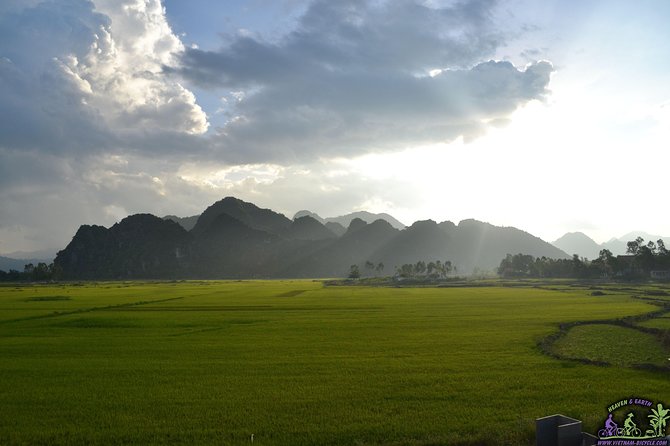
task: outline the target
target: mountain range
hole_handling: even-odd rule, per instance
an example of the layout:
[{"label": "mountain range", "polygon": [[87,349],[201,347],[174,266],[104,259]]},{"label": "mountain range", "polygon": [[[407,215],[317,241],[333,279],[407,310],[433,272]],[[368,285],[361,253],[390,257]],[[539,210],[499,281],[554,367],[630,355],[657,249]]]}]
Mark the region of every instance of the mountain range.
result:
[{"label": "mountain range", "polygon": [[30,264],[36,265],[39,263],[44,263],[48,264],[52,263],[56,255],[56,250],[41,250],[39,251],[32,251],[28,252],[24,251],[16,251],[0,255],[0,271],[4,271],[7,272],[11,270],[22,271],[24,270],[25,265]]},{"label": "mountain range", "polygon": [[393,227],[400,230],[404,229],[406,226],[392,216],[386,213],[382,213],[376,214],[365,211],[359,211],[337,217],[322,218],[318,214],[305,210],[301,210],[294,215],[294,219],[305,216],[309,216],[325,225],[329,223],[335,223],[345,228],[349,226],[352,220],[357,218],[362,220],[367,223],[372,223],[379,219],[385,220],[387,222]]},{"label": "mountain range", "polygon": [[[390,215],[385,213],[376,214],[365,211],[360,211],[336,217],[323,218],[316,213],[306,210],[301,210],[296,213],[293,218],[295,220],[302,217],[308,216],[320,223],[339,237],[344,234],[351,221],[357,218],[369,223],[371,223],[378,219],[382,219],[388,222],[394,227],[398,229],[404,229],[405,225]],[[180,217],[173,215],[167,215],[162,218],[174,221],[189,231],[196,225],[200,215],[196,215],[187,217]]]},{"label": "mountain range", "polygon": [[509,227],[500,227],[474,220],[465,220],[456,225],[452,222],[419,221],[407,227],[387,214],[356,213],[326,220],[308,211],[300,211],[292,220],[281,214],[232,197],[227,197],[210,206],[199,216],[183,218],[168,216],[161,218],[148,214],[138,214],[127,217],[109,228],[93,225],[82,225],[67,247],[58,253],[55,262],[61,268],[65,279],[186,278],[220,278],[345,277],[351,265],[358,264],[363,269],[364,262],[384,263],[384,274],[392,274],[396,266],[419,261],[451,261],[462,275],[477,269],[493,271],[507,253],[520,253],[557,258],[569,258],[565,252],[524,231]]},{"label": "mountain range", "polygon": [[638,237],[642,237],[646,242],[653,241],[655,244],[659,239],[663,239],[666,246],[670,246],[670,237],[664,237],[650,234],[640,231],[638,232],[630,232],[618,238],[613,238],[604,243],[599,244],[582,232],[573,232],[567,233],[552,243],[553,245],[567,253],[574,254],[593,260],[598,257],[601,250],[606,249],[610,251],[613,255],[625,255],[627,247],[627,242],[635,240]]},{"label": "mountain range", "polygon": [[7,272],[11,270],[22,271],[24,270],[25,265],[30,264],[36,265],[39,263],[44,263],[48,264],[52,262],[52,260],[45,258],[17,258],[2,256],[0,256],[0,271],[4,271]]}]

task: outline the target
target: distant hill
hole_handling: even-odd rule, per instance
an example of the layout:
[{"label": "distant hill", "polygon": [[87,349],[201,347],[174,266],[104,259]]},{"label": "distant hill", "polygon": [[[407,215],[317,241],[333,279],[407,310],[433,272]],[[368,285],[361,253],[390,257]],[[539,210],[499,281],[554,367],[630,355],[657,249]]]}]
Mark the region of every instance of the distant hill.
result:
[{"label": "distant hill", "polygon": [[555,246],[570,254],[577,254],[581,257],[585,257],[592,260],[599,256],[599,252],[603,249],[607,249],[614,255],[622,255],[626,254],[627,246],[627,242],[635,240],[638,236],[643,238],[647,242],[652,241],[656,243],[658,239],[663,239],[666,247],[670,247],[670,237],[665,237],[654,235],[641,231],[634,231],[617,238],[613,238],[604,243],[599,244],[586,235],[580,232],[567,233],[552,243]]},{"label": "distant hill", "polygon": [[286,237],[302,240],[319,240],[335,238],[336,234],[320,222],[309,216],[303,216],[293,220],[291,224],[283,233]]},{"label": "distant hill", "polygon": [[179,275],[187,264],[182,260],[189,250],[189,238],[186,230],[172,220],[165,220],[149,214],[137,214],[125,218],[108,229],[104,227],[85,225],[81,226],[68,246],[58,253],[54,262],[62,268],[64,279],[132,278],[167,278]]},{"label": "distant hill", "polygon": [[606,249],[610,251],[614,255],[625,255],[627,248],[627,242],[635,239],[635,237],[625,241],[620,240],[622,239],[613,238],[608,241],[603,243],[600,245],[602,249]]},{"label": "distant hill", "polygon": [[462,221],[456,226],[451,226],[446,228],[454,243],[454,251],[460,255],[456,259],[457,268],[465,273],[475,268],[492,271],[499,266],[500,262],[508,253],[515,254],[520,253],[529,254],[535,257],[545,257],[557,259],[570,257],[568,254],[539,238],[522,230],[512,227],[500,227],[472,219]]},{"label": "distant hill", "polygon": [[658,239],[663,239],[664,243],[666,247],[670,247],[670,237],[650,234],[643,231],[633,231],[622,236],[617,239],[625,244],[629,241],[634,241],[637,237],[641,237],[647,242],[654,241],[652,242],[656,243]]},{"label": "distant hill", "polygon": [[177,223],[185,229],[185,230],[190,231],[195,225],[197,221],[200,216],[198,215],[186,217],[178,217],[174,215],[168,215],[161,218],[167,220],[171,220]]},{"label": "distant hill", "polygon": [[325,226],[327,228],[337,236],[341,236],[345,234],[347,230],[344,226],[338,223],[334,222],[327,222],[326,221]]},{"label": "distant hill", "polygon": [[299,258],[281,271],[283,276],[294,277],[341,277],[346,276],[352,264],[360,264],[373,258],[373,254],[397,235],[399,231],[391,226],[387,221],[380,219],[369,224],[362,220],[355,218],[351,222],[345,234],[313,251],[308,255]]},{"label": "distant hill", "polygon": [[[378,219],[382,219],[387,221],[394,227],[398,229],[402,229],[406,226],[390,215],[385,213],[378,214],[362,211],[336,217],[324,218],[313,212],[306,210],[301,210],[296,213],[293,218],[294,220],[303,217],[308,216],[325,226],[337,236],[343,235],[350,223],[354,218],[358,218],[368,223],[371,223]],[[167,215],[161,218],[176,222],[188,231],[194,228],[200,216],[196,215],[187,217],[180,217],[173,215]],[[228,197],[221,201],[227,201],[225,205],[222,204],[217,208],[222,209],[227,205],[233,207],[232,200],[237,200],[232,197]],[[237,215],[241,221],[246,220],[242,215],[238,214]],[[229,214],[236,214],[235,212],[230,212],[230,208],[228,208]]]},{"label": "distant hill", "polygon": [[567,233],[552,243],[555,246],[567,253],[572,254],[577,254],[581,257],[584,257],[592,260],[598,258],[600,251],[604,248],[582,232],[573,232],[571,233]]},{"label": "distant hill", "polygon": [[228,277],[270,277],[274,271],[272,265],[280,246],[281,238],[277,235],[250,226],[230,215],[223,213],[214,217],[207,226],[194,233],[189,248],[190,257],[188,261],[193,275],[207,278]]},{"label": "distant hill", "polygon": [[569,258],[567,254],[548,243],[519,229],[507,227],[499,227],[475,220],[464,220],[457,225],[448,221],[438,224],[431,220],[417,222],[399,233],[396,237],[373,254],[371,260],[377,262],[382,261],[389,266],[397,266],[407,263],[415,263],[420,260],[428,261],[432,260],[451,261],[461,273],[469,273],[474,270],[495,271],[506,254],[525,253],[536,257]]},{"label": "distant hill", "polygon": [[371,260],[375,262],[381,262],[390,267],[399,266],[406,263],[414,263],[418,261],[451,260],[455,261],[457,254],[453,249],[453,244],[450,235],[431,220],[418,221],[404,230],[399,232],[394,238],[374,252]]},{"label": "distant hill", "polygon": [[392,226],[397,229],[404,229],[406,226],[392,216],[386,213],[382,213],[376,214],[365,211],[360,211],[336,217],[322,218],[318,214],[305,210],[301,210],[295,214],[294,219],[304,216],[309,216],[324,224],[331,222],[333,223],[337,223],[346,228],[350,225],[351,221],[357,218],[362,220],[367,223],[372,223],[376,220],[381,219],[387,221]]},{"label": "distant hill", "polygon": [[201,214],[192,230],[196,234],[200,233],[205,230],[212,221],[222,214],[226,214],[235,218],[244,224],[254,229],[275,233],[279,233],[285,230],[291,225],[291,221],[283,215],[268,209],[262,209],[251,203],[245,202],[233,197],[227,197],[210,206]]},{"label": "distant hill", "polygon": [[25,264],[20,265],[19,260],[0,256],[0,270],[4,271],[8,271],[12,269],[17,271],[21,270],[22,271]]},{"label": "distant hill", "polygon": [[[352,216],[346,229],[339,223],[328,221],[324,224],[312,215],[303,215],[291,220],[278,213],[232,197],[228,197],[215,203],[204,211],[189,232],[173,218],[159,218],[149,214],[132,215],[109,228],[85,225],[81,226],[67,247],[58,253],[54,263],[60,266],[65,279],[200,278],[340,277],[345,276],[352,264],[363,265],[369,261],[377,265],[384,263],[384,274],[393,274],[395,266],[420,261],[451,261],[462,275],[476,269],[493,271],[507,254],[521,253],[556,258],[568,258],[568,254],[536,237],[518,229],[499,227],[474,220],[465,220],[456,225],[451,222],[419,221],[404,229],[395,228],[386,218],[379,218],[369,223],[362,218]],[[359,213],[366,218],[376,214]]]},{"label": "distant hill", "polygon": [[13,259],[20,259],[39,260],[39,262],[47,263],[51,263],[55,257],[57,253],[58,249],[44,249],[46,250],[28,251],[17,251],[5,253],[1,254],[2,256]]},{"label": "distant hill", "polygon": [[9,272],[10,270],[14,270],[22,272],[24,269],[25,265],[32,263],[33,265],[37,265],[39,263],[51,263],[51,260],[47,259],[19,259],[1,256],[0,257],[0,270],[2,271]]},{"label": "distant hill", "polygon": [[301,210],[297,212],[296,213],[293,218],[294,220],[305,216],[308,216],[312,218],[325,225],[327,221],[316,213],[306,210]]}]

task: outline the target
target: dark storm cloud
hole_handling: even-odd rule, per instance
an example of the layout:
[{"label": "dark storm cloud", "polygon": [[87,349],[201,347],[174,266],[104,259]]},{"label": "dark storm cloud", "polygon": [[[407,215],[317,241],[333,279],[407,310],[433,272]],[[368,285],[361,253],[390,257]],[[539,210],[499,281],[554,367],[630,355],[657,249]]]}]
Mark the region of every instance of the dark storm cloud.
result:
[{"label": "dark storm cloud", "polygon": [[217,52],[188,49],[183,55],[181,68],[167,68],[204,88],[225,88],[236,94],[226,110],[230,119],[214,142],[222,158],[236,162],[251,161],[291,162],[322,156],[355,155],[371,151],[390,150],[420,144],[450,141],[460,136],[470,140],[485,131],[488,122],[500,122],[523,103],[545,96],[552,68],[548,62],[535,63],[521,71],[508,62],[480,62],[491,57],[503,40],[491,20],[490,12],[494,2],[485,0],[456,3],[446,7],[433,7],[407,0],[378,2],[352,1],[316,1],[308,8],[295,31],[275,44],[242,34]]}]

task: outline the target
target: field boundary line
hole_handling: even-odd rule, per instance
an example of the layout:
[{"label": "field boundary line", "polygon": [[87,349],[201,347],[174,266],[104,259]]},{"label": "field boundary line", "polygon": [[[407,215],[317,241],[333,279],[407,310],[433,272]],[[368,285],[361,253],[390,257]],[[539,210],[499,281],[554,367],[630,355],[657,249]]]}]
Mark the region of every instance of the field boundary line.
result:
[{"label": "field boundary line", "polygon": [[[661,299],[657,299],[635,295],[630,295],[632,299],[644,301],[661,309],[634,316],[626,316],[618,318],[595,320],[578,321],[559,323],[559,330],[543,338],[537,342],[537,346],[544,354],[556,359],[566,361],[578,362],[583,364],[601,366],[613,366],[610,362],[593,360],[586,358],[567,358],[553,351],[553,347],[556,342],[567,335],[570,329],[578,326],[593,325],[613,325],[631,329],[644,333],[651,334],[657,337],[659,341],[664,347],[668,348],[668,330],[640,326],[635,324],[641,322],[658,318],[670,312],[670,302]],[[667,372],[670,370],[670,366],[660,366],[653,364],[646,363],[642,364],[633,364],[626,367],[637,369]]]},{"label": "field boundary line", "polygon": [[77,314],[99,311],[111,310],[121,308],[138,306],[184,299],[184,295],[179,297],[177,297],[145,301],[140,301],[120,304],[97,307],[84,308],[68,311],[61,311],[63,312],[56,311],[51,313],[1,321],[0,324],[28,321],[33,320],[46,319]]}]

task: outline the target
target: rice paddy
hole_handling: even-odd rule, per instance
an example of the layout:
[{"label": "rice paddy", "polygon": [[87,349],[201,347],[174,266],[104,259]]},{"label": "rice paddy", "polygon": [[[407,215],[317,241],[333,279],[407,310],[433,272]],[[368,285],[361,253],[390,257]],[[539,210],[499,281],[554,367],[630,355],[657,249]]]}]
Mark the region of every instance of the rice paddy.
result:
[{"label": "rice paddy", "polygon": [[[553,345],[560,355],[588,358],[608,344],[614,352],[597,359],[613,365],[602,366],[549,356],[537,345],[569,322],[617,320],[659,311],[658,303],[635,298],[640,290],[610,290],[601,296],[592,296],[589,289],[560,284],[548,287],[534,285],[443,288],[404,288],[324,285],[317,281],[196,281],[149,283],[92,283],[0,287],[0,444],[248,444],[261,445],[534,445],[534,419],[557,412],[583,420],[588,431],[595,433],[606,416],[606,405],[632,394],[660,400],[670,393],[669,373],[661,368],[646,370],[628,366],[643,360],[656,365],[667,363],[668,350],[650,334],[638,332],[629,327],[594,325],[573,327]],[[625,355],[642,355],[624,363],[610,360],[622,356],[610,336],[633,339]]]}]

